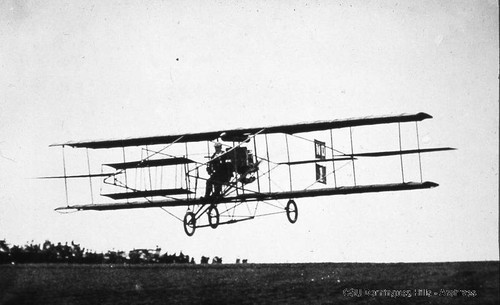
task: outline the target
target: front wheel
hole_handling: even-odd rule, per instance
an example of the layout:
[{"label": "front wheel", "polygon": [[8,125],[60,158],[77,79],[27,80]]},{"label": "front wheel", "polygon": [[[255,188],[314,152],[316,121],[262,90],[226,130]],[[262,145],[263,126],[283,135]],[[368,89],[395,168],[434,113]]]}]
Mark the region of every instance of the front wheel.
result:
[{"label": "front wheel", "polygon": [[184,218],[183,225],[184,223],[184,229],[185,233],[189,236],[191,236],[194,234],[196,227],[196,219],[195,214],[191,212],[187,212]]},{"label": "front wheel", "polygon": [[216,205],[211,205],[207,211],[208,219],[210,227],[214,229],[218,227],[220,219],[220,215],[218,209]]},{"label": "front wheel", "polygon": [[294,200],[292,199],[290,199],[287,203],[285,210],[287,215],[287,217],[290,223],[292,223],[292,224],[296,222],[298,217],[298,211],[297,206]]}]

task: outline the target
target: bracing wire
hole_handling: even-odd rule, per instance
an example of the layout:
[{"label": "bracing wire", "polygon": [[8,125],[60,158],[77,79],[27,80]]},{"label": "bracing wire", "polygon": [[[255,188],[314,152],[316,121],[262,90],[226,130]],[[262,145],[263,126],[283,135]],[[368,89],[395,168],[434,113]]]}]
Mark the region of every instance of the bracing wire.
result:
[{"label": "bracing wire", "polygon": [[167,213],[171,216],[182,222],[184,221],[182,219],[178,217],[174,214],[165,209],[166,208],[160,207],[160,209],[161,209]]},{"label": "bracing wire", "polygon": [[[325,178],[331,175],[340,170],[346,166],[350,164],[349,163],[345,163],[344,165],[339,168],[338,168],[334,171],[332,171],[326,175],[325,174]],[[311,184],[304,189],[305,190],[309,189],[311,187],[317,183],[319,182],[317,180]]]},{"label": "bracing wire", "polygon": [[[314,143],[314,140],[309,139],[299,136],[295,134],[290,134],[290,135],[300,139],[303,140],[313,143]],[[338,153],[343,155],[347,155],[347,154],[339,150],[335,149],[332,147],[325,145],[325,147]]]}]

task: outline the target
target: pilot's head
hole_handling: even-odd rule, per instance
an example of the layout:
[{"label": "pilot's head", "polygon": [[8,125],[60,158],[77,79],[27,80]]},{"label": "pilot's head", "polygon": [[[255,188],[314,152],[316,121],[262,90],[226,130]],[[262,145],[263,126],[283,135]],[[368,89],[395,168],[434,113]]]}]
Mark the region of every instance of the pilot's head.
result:
[{"label": "pilot's head", "polygon": [[222,144],[218,142],[215,142],[214,145],[214,149],[215,147],[216,151],[220,151],[222,147]]}]

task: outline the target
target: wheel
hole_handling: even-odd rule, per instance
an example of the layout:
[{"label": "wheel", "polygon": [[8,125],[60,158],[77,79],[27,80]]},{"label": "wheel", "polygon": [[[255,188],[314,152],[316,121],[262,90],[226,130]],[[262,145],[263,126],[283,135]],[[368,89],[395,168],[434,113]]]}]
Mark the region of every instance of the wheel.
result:
[{"label": "wheel", "polygon": [[292,199],[290,199],[287,203],[285,210],[286,210],[287,217],[290,223],[292,223],[292,224],[296,222],[298,217],[298,211],[297,206],[294,200]]},{"label": "wheel", "polygon": [[196,219],[195,214],[191,212],[187,212],[184,218],[183,225],[184,223],[184,229],[185,233],[189,236],[191,236],[194,234],[196,227]]},{"label": "wheel", "polygon": [[220,215],[218,209],[216,205],[211,205],[208,209],[207,211],[208,219],[210,227],[214,229],[218,227],[220,219]]}]

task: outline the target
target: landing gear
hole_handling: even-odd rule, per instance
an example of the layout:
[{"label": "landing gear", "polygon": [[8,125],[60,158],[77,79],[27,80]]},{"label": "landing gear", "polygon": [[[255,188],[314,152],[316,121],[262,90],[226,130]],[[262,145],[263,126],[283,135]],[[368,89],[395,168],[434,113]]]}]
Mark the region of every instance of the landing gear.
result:
[{"label": "landing gear", "polygon": [[184,218],[183,225],[184,223],[184,229],[185,233],[189,236],[191,236],[194,234],[196,227],[196,219],[195,214],[191,212],[187,212]]},{"label": "landing gear", "polygon": [[220,219],[220,215],[218,209],[216,205],[212,205],[207,209],[208,220],[210,227],[214,229],[218,227]]},{"label": "landing gear", "polygon": [[292,223],[292,224],[296,222],[298,217],[298,211],[297,206],[294,200],[292,199],[290,199],[287,203],[285,210],[286,212],[287,217],[290,223]]}]

